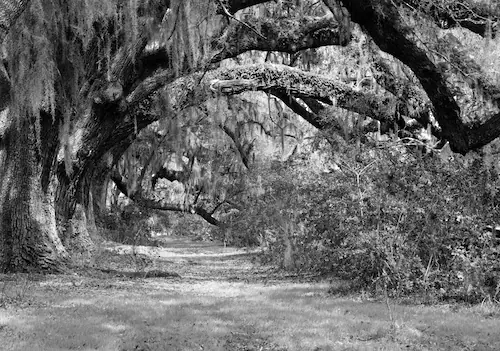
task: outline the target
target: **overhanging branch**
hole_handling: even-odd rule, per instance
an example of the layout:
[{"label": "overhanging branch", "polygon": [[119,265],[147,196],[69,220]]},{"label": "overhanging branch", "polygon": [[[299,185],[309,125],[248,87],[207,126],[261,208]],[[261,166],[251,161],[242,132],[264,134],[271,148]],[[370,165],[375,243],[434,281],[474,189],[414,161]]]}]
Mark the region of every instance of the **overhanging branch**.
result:
[{"label": "overhanging branch", "polygon": [[352,20],[360,24],[370,35],[379,48],[397,58],[412,70],[420,82],[433,104],[436,119],[441,127],[443,137],[448,140],[453,151],[464,153],[470,150],[472,145],[469,139],[470,129],[461,121],[460,108],[454,98],[453,92],[448,88],[445,78],[423,48],[418,46],[413,29],[407,26],[402,19],[397,8],[392,0],[341,0],[351,15]]},{"label": "overhanging branch", "polygon": [[[302,99],[313,98],[322,101],[335,102],[336,106],[357,113],[385,122],[392,123],[395,114],[396,100],[388,94],[383,95],[360,91],[340,81],[315,74],[308,73],[288,66],[268,64],[252,64],[229,68],[223,68],[203,73],[199,72],[177,79],[163,89],[159,94],[168,94],[171,111],[180,111],[188,107],[200,105],[207,100],[223,95],[234,95],[249,91],[261,91],[284,96],[291,96]],[[158,72],[158,76],[151,77],[152,84],[147,83],[137,92],[133,92],[128,99],[134,100],[137,95],[147,96],[153,94],[159,87],[162,81],[167,83],[168,72]],[[316,119],[315,123],[319,126],[320,121]],[[151,114],[144,114],[149,118]]]},{"label": "overhanging branch", "polygon": [[143,197],[139,192],[129,192],[126,183],[123,178],[116,172],[111,175],[111,179],[115,184],[118,190],[119,190],[126,196],[142,207],[155,210],[170,211],[190,213],[199,215],[202,218],[209,223],[216,226],[220,226],[221,222],[211,215],[214,213],[210,213],[201,206],[197,205],[196,206],[180,204],[164,203]]},{"label": "overhanging branch", "polygon": [[230,58],[251,50],[287,52],[292,54],[302,50],[331,45],[347,45],[350,38],[343,38],[340,32],[338,24],[330,14],[322,17],[309,17],[284,19],[262,18],[246,17],[244,22],[254,28],[259,28],[259,34],[257,34],[246,26],[238,22],[232,24],[225,28],[223,33],[219,35],[220,39],[215,42],[215,51],[218,46],[224,48],[219,53],[212,58],[211,62],[218,62],[224,59]]}]

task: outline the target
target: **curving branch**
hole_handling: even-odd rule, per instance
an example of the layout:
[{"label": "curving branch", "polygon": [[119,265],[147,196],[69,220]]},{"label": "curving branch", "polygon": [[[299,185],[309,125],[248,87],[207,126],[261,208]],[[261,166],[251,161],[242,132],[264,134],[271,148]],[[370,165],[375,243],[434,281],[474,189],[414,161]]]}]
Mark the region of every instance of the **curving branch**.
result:
[{"label": "curving branch", "polygon": [[446,75],[433,61],[426,51],[418,45],[418,40],[415,35],[413,29],[407,26],[401,17],[393,0],[340,0],[349,12],[353,21],[361,25],[381,50],[385,51],[401,61],[411,69],[418,79],[433,105],[435,117],[441,127],[443,138],[449,141],[451,150],[464,154],[471,150],[486,145],[500,135],[500,114],[493,114],[485,116],[486,122],[477,125],[465,124],[461,118],[461,109],[454,97],[454,92],[447,86]]},{"label": "curving branch", "polygon": [[[378,94],[358,90],[340,81],[316,74],[308,73],[288,66],[268,64],[252,64],[229,68],[222,68],[206,72],[199,72],[173,80],[168,84],[169,71],[159,71],[156,76],[150,77],[154,84],[147,83],[138,89],[141,95],[149,97],[138,106],[128,111],[129,117],[117,126],[109,142],[112,145],[118,145],[134,131],[134,121],[137,121],[138,130],[165,116],[165,113],[173,115],[177,112],[189,107],[198,106],[210,99],[252,91],[262,91],[277,96],[295,112],[314,126],[322,130],[334,129],[338,131],[342,129],[331,119],[321,116],[330,113],[323,107],[325,103],[366,116],[379,121],[386,125],[393,125],[405,111],[399,98],[388,93]],[[169,111],[161,111],[152,108],[160,95],[168,96]],[[408,111],[407,117],[423,121],[418,114]],[[133,100],[137,93],[133,92],[129,97]]]},{"label": "curving branch", "polygon": [[110,178],[116,184],[117,189],[130,199],[134,201],[139,206],[146,208],[155,210],[170,211],[182,212],[196,214],[203,218],[204,220],[213,225],[220,226],[221,222],[214,217],[212,213],[208,211],[199,205],[191,205],[179,204],[165,203],[143,197],[141,193],[137,191],[129,191],[127,184],[118,172],[114,172]]},{"label": "curving branch", "polygon": [[[298,19],[277,19],[245,17],[245,25],[240,22],[233,22],[225,28],[222,33],[217,33],[211,41],[213,50],[217,52],[209,62],[213,64],[229,58],[233,58],[241,54],[252,50],[294,53],[307,49],[331,45],[347,45],[350,38],[343,38],[339,26],[331,15],[320,17],[305,17]],[[140,77],[141,81],[127,98],[128,105],[135,105],[147,97],[153,91],[171,82],[175,77],[171,72],[165,69],[169,61],[168,54],[163,50],[159,50],[150,54],[138,59],[144,72]],[[254,28],[259,28],[259,34],[248,28],[247,24]],[[122,66],[129,62],[130,57],[122,60]],[[156,74],[159,69],[164,74]]]},{"label": "curving branch", "polygon": [[[339,107],[383,121],[393,121],[395,101],[389,94],[376,94],[357,90],[340,81],[320,75],[305,72],[288,66],[271,64],[251,64],[232,68],[225,68],[208,72],[201,78],[199,73],[179,79],[167,89],[171,98],[172,106],[176,109],[182,109],[186,107],[199,104],[209,98],[213,98],[222,95],[233,95],[248,91],[259,91],[292,95],[297,98],[314,98],[323,102],[327,101]],[[196,85],[196,89],[185,90]]]},{"label": "curving branch", "polygon": [[[199,72],[176,79],[159,90],[163,82],[167,82],[168,71],[161,71],[150,79],[154,84],[146,84],[138,89],[143,96],[150,96],[140,106],[128,111],[130,117],[116,127],[109,144],[117,145],[128,138],[129,133],[134,130],[134,116],[140,129],[162,117],[161,111],[153,109],[154,101],[161,94],[168,96],[170,113],[174,113],[192,106],[198,106],[209,99],[252,91],[261,91],[275,95],[280,98],[296,112],[315,126],[323,129],[332,127],[337,128],[329,122],[324,122],[319,114],[308,114],[304,106],[299,103],[297,99],[305,101],[309,98],[355,112],[386,123],[393,123],[395,119],[395,110],[398,100],[389,94],[376,94],[357,90],[346,84],[331,78],[305,72],[288,66],[268,64],[251,64],[232,68],[223,68],[206,72]],[[133,92],[129,97],[133,101],[137,93]]]},{"label": "curving branch", "polygon": [[[344,46],[348,44],[350,38],[345,38],[341,33],[340,27],[331,14],[320,17],[304,17],[299,19],[295,18],[288,19],[284,18],[280,19],[247,17],[245,19],[245,25],[239,22],[233,23],[224,29],[218,40],[214,40],[214,49],[220,51],[210,60],[213,62],[218,62],[224,59],[235,57],[240,54],[251,50],[284,52],[293,54],[302,50],[331,45],[340,45]],[[246,26],[260,29],[258,34]]]}]

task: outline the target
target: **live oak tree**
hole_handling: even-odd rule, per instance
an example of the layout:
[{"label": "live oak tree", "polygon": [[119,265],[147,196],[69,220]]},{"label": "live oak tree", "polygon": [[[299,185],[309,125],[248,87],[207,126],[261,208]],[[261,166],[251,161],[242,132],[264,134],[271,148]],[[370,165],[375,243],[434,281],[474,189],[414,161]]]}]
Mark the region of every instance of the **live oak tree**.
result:
[{"label": "live oak tree", "polygon": [[[93,247],[95,199],[102,199],[111,171],[142,129],[161,118],[175,120],[185,109],[200,107],[207,101],[250,91],[267,93],[278,98],[292,110],[317,128],[334,132],[342,129],[341,121],[333,118],[339,109],[380,122],[380,130],[396,124],[405,129],[408,119],[424,128],[429,125],[435,135],[450,144],[452,150],[463,153],[485,146],[499,135],[500,128],[497,101],[500,96],[496,79],[480,59],[471,55],[479,46],[487,52],[495,50],[497,9],[472,0],[423,2],[385,0],[307,1],[266,1],[252,0],[198,1],[163,0],[52,1],[32,0],[27,10],[11,25],[27,1],[0,1],[1,36],[10,31],[4,42],[7,73],[2,76],[2,86],[10,92],[0,107],[0,260],[3,270],[62,269],[72,253],[89,254]],[[337,74],[322,74],[306,63],[311,50],[327,46],[352,46],[358,45],[360,63],[353,73],[338,65],[341,50],[325,50],[326,56]],[[480,37],[461,40],[463,32],[473,32]],[[357,23],[365,34],[358,34]]]}]

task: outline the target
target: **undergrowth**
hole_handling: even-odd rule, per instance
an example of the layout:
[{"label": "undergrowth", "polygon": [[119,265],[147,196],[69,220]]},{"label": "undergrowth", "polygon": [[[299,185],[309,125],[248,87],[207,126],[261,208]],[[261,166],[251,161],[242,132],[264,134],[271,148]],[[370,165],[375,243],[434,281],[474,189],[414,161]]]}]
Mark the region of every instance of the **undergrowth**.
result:
[{"label": "undergrowth", "polygon": [[350,289],[393,298],[419,295],[429,302],[449,300],[471,303],[480,303],[486,300],[496,303],[500,300],[500,251],[499,234],[494,229],[499,213],[499,171],[497,165],[485,156],[434,157],[412,152],[403,147],[365,148],[362,153],[357,147],[346,146],[340,154],[332,154],[320,168],[307,159],[299,157],[287,162],[273,162],[261,168],[252,176],[262,180],[258,186],[263,190],[245,194],[245,210],[231,217],[229,230],[239,235],[234,238],[246,244],[260,244],[266,247],[267,260],[285,269],[335,275],[350,282]]}]

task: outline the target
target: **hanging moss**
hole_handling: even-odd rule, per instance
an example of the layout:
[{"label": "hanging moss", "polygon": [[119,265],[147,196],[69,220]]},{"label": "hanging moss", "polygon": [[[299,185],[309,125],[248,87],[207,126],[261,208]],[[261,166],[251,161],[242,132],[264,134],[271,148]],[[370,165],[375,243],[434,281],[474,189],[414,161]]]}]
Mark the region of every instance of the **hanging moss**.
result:
[{"label": "hanging moss", "polygon": [[107,81],[111,79],[112,60],[120,48],[138,40],[139,25],[137,0],[94,0],[72,1],[55,0],[51,1],[33,0],[11,31],[5,42],[9,73],[12,89],[10,108],[11,115],[18,120],[17,126],[21,125],[20,119],[29,118],[33,120],[37,146],[41,146],[40,123],[40,112],[44,111],[51,115],[55,124],[59,129],[59,140],[64,151],[66,170],[70,172],[70,134],[73,130],[75,120],[85,114],[93,100],[89,99],[94,90],[99,88],[102,81]]},{"label": "hanging moss", "polygon": [[211,1],[193,0],[172,0],[171,6],[164,19],[162,31],[163,33],[163,43],[171,54],[171,67],[176,75],[202,67],[210,61],[210,43],[213,34],[218,28],[218,23],[215,19],[217,7],[215,3]]}]

